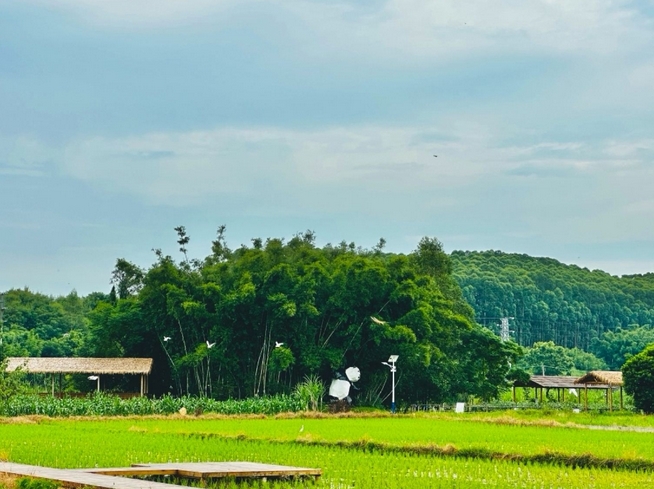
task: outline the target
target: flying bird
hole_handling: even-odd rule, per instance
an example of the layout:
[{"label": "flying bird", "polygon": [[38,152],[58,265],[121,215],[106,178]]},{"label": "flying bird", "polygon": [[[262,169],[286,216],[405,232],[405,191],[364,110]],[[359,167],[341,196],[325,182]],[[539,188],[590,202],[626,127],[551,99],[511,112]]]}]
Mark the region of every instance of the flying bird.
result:
[{"label": "flying bird", "polygon": [[433,155],[435,157],[439,157],[437,155]]},{"label": "flying bird", "polygon": [[284,343],[282,342],[277,342],[276,340],[275,344],[275,348],[278,348],[284,345]]},{"label": "flying bird", "polygon": [[98,380],[99,377],[95,375],[92,375],[87,377],[89,378],[87,379],[92,380]]},{"label": "flying bird", "polygon": [[304,425],[302,425],[299,431],[299,432],[303,432],[304,430]]},{"label": "flying bird", "polygon": [[373,322],[377,324],[382,325],[386,324],[386,322],[376,318],[373,316],[370,317],[370,318]]},{"label": "flying bird", "polygon": [[164,342],[167,342],[172,338],[168,336],[164,336],[163,339]]},{"label": "flying bird", "polygon": [[208,349],[210,349],[215,346],[216,343],[210,343],[207,339],[206,344]]}]

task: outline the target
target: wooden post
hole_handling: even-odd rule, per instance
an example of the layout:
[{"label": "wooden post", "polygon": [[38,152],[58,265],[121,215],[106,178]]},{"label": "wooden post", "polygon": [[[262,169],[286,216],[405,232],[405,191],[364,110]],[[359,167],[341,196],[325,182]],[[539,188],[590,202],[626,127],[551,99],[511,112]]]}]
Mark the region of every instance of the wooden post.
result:
[{"label": "wooden post", "polygon": [[543,389],[541,386],[540,391],[540,402],[542,405],[543,401]]},{"label": "wooden post", "polygon": [[55,395],[55,375],[53,372],[51,375],[51,387],[52,397],[56,396]]},{"label": "wooden post", "polygon": [[613,404],[613,389],[611,384],[609,384],[609,392],[608,390],[609,396],[609,411],[612,412]]},{"label": "wooden post", "polygon": [[97,379],[97,391],[99,394],[100,390],[100,377],[98,374]]},{"label": "wooden post", "polygon": [[588,388],[587,384],[584,384],[585,389],[585,409],[587,412],[588,408]]},{"label": "wooden post", "polygon": [[144,376],[145,375],[141,374],[140,379],[140,396],[143,397],[144,393]]},{"label": "wooden post", "polygon": [[622,410],[624,409],[623,404],[623,388],[624,387],[620,386],[620,410]]},{"label": "wooden post", "polygon": [[564,404],[565,400],[565,389],[563,389],[562,392],[562,401]]}]

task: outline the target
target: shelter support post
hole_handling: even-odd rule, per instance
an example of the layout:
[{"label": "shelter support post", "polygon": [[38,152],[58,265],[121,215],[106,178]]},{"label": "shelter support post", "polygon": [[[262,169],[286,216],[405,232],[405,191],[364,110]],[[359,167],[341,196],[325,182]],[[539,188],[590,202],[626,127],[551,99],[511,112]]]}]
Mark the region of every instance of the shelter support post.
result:
[{"label": "shelter support post", "polygon": [[51,389],[52,397],[56,396],[55,395],[55,373],[51,374]]},{"label": "shelter support post", "polygon": [[620,386],[620,410],[622,410],[624,409],[623,402],[623,388],[624,387]]},{"label": "shelter support post", "polygon": [[143,397],[144,395],[144,382],[145,382],[143,373],[142,375],[141,373],[140,380],[140,396]]},{"label": "shelter support post", "polygon": [[588,388],[587,384],[584,384],[584,393],[585,401],[584,399],[585,407],[586,412],[588,409]]},{"label": "shelter support post", "polygon": [[609,384],[609,388],[608,392],[609,396],[609,411],[612,412],[613,404],[613,388],[611,384]]}]

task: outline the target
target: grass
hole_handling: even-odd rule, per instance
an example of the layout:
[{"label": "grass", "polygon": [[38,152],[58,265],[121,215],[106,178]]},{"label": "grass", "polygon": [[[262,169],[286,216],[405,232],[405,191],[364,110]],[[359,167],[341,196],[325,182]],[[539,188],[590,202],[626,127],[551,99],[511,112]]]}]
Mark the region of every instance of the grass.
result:
[{"label": "grass", "polygon": [[[11,461],[58,467],[123,466],[140,462],[239,460],[323,468],[323,478],[314,486],[324,488],[500,487],[593,487],[598,488],[651,486],[654,482],[654,472],[642,469],[654,462],[654,448],[649,446],[652,434],[615,431],[599,431],[542,424],[510,424],[489,422],[499,416],[460,415],[456,416],[376,417],[346,417],[318,419],[303,417],[284,418],[169,417],[73,419],[23,418],[0,425],[0,454]],[[279,482],[265,487],[291,488],[293,483]],[[259,486],[255,483],[237,487]]]}]

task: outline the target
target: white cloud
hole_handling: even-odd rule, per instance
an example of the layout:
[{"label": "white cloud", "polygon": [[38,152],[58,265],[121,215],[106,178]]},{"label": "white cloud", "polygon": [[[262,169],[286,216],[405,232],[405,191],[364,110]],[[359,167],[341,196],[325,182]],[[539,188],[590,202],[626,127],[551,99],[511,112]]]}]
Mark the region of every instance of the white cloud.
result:
[{"label": "white cloud", "polygon": [[44,175],[47,165],[53,161],[54,154],[54,150],[35,138],[30,136],[19,136],[15,138],[0,138],[0,174],[38,177]]},{"label": "white cloud", "polygon": [[[641,236],[652,233],[643,229],[642,214],[631,207],[649,196],[652,171],[645,162],[652,152],[634,155],[615,155],[619,147],[644,147],[645,143],[613,140],[598,144],[547,141],[524,146],[499,146],[494,142],[501,139],[500,128],[490,128],[450,120],[441,127],[422,128],[377,126],[355,126],[308,131],[273,128],[223,128],[185,133],[156,133],[121,139],[95,138],[68,145],[61,167],[67,174],[113,192],[127,192],[155,205],[176,206],[196,206],[224,200],[246,202],[249,212],[274,215],[346,212],[354,209],[381,214],[391,212],[400,215],[411,210],[427,215],[450,209],[464,214],[481,203],[485,212],[510,213],[532,226],[518,231],[532,233],[537,229],[565,229],[566,238],[588,232],[613,240],[622,231]],[[490,192],[498,195],[497,199],[482,204],[483,196]],[[508,187],[515,198],[498,198]],[[543,221],[544,214],[549,216],[549,223]]]},{"label": "white cloud", "polygon": [[443,0],[434,3],[421,0],[389,0],[377,2],[294,0],[184,0],[117,0],[107,1],[85,0],[26,0],[44,8],[64,10],[92,23],[123,28],[132,28],[186,24],[199,25],[220,21],[228,26],[231,9],[246,8],[249,12],[272,7],[288,20],[293,29],[285,29],[284,35],[300,37],[297,48],[311,55],[348,56],[374,53],[381,58],[411,55],[421,57],[458,57],[464,52],[485,53],[489,51],[508,50],[512,52],[526,52],[535,48],[565,52],[579,51],[604,54],[627,50],[652,40],[651,27],[627,0]]},{"label": "white cloud", "polygon": [[138,28],[143,27],[162,26],[186,23],[203,19],[206,15],[216,13],[238,2],[234,0],[112,0],[108,1],[86,0],[27,0],[32,3],[50,9],[57,9],[71,13],[86,21],[101,25]]}]

